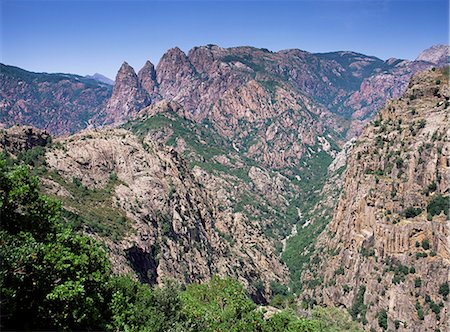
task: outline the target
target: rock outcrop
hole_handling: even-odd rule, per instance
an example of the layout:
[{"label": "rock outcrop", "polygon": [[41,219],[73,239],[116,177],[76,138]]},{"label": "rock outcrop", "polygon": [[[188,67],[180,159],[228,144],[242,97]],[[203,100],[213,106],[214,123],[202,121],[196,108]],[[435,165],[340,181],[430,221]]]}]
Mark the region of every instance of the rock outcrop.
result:
[{"label": "rock outcrop", "polygon": [[423,61],[432,63],[438,66],[443,66],[448,65],[449,61],[450,53],[450,47],[447,45],[435,45],[420,53],[420,54],[416,60],[419,61]]},{"label": "rock outcrop", "polygon": [[415,76],[402,98],[387,103],[373,123],[367,127],[354,144],[349,160],[342,192],[332,221],[319,238],[315,246],[316,250],[309,267],[303,274],[304,295],[303,300],[308,303],[315,302],[346,307],[354,317],[376,331],[386,329],[404,331],[447,331],[449,327],[448,287],[450,266],[449,238],[450,147],[448,141],[450,95],[447,70],[426,71]]},{"label": "rock outcrop", "polygon": [[146,90],[142,86],[140,81],[133,68],[128,63],[124,62],[118,72],[115,80],[115,84],[113,88],[112,95],[108,102],[105,111],[105,117],[102,121],[106,124],[120,124],[136,115],[139,111],[150,103],[150,98]]},{"label": "rock outcrop", "polygon": [[[46,183],[48,193],[64,192],[55,188],[61,186],[74,193],[73,179],[77,179],[78,187],[90,193],[105,192],[109,197],[91,203],[101,205],[101,209],[114,209],[124,215],[130,227],[121,239],[112,240],[106,236],[102,236],[87,224],[84,232],[95,234],[109,246],[115,271],[119,273],[134,271],[143,282],[162,283],[167,278],[173,278],[186,283],[208,281],[213,275],[232,276],[244,283],[256,300],[263,303],[269,294],[271,282],[287,283],[287,271],[276,256],[272,242],[263,235],[261,226],[251,221],[241,213],[236,213],[226,206],[220,206],[216,194],[201,183],[202,175],[191,171],[188,165],[174,149],[158,145],[149,136],[142,141],[127,130],[104,130],[98,132],[90,131],[75,135],[66,140],[60,140],[46,153],[46,162],[49,170]],[[73,214],[83,215],[90,207],[90,202],[82,204],[74,197],[61,197],[65,208]]]},{"label": "rock outcrop", "polygon": [[139,81],[142,87],[148,94],[152,103],[154,103],[160,100],[160,96],[158,92],[159,90],[158,84],[156,78],[156,72],[153,64],[148,60],[138,73]]},{"label": "rock outcrop", "polygon": [[50,136],[48,132],[37,129],[30,126],[16,126],[6,129],[0,129],[0,147],[10,154],[16,155],[21,152],[31,149],[38,146],[43,147],[47,145],[50,141]]}]

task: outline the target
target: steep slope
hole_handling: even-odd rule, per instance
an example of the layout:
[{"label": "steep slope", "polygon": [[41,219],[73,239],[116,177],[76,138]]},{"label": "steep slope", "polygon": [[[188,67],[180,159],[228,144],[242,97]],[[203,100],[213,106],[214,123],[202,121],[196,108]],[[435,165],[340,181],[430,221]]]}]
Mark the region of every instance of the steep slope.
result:
[{"label": "steep slope", "polygon": [[444,66],[448,64],[450,55],[450,47],[447,45],[435,45],[421,52],[416,60],[420,61],[424,61],[432,63],[438,66]]},{"label": "steep slope", "polygon": [[[351,52],[338,52],[315,54],[295,49],[276,52],[250,47],[221,48],[215,44],[192,48],[187,55],[178,48],[171,49],[162,57],[156,69],[156,76],[152,71],[139,79],[151,78],[151,82],[156,82],[157,87],[152,83],[152,91],[156,92],[163,98],[180,102],[188,115],[200,121],[207,118],[213,122],[218,115],[210,114],[213,108],[217,108],[216,112],[231,113],[226,104],[222,105],[228,91],[245,93],[244,87],[251,84],[273,93],[277,86],[283,87],[291,92],[302,93],[333,112],[358,119],[364,119],[371,116],[388,98],[397,97],[403,92],[412,74],[437,64],[442,65],[443,57],[437,62],[433,62],[433,57],[422,55],[415,61],[392,59],[383,61],[375,57]],[[252,110],[251,105],[239,104],[234,103],[233,107]],[[259,107],[271,109],[270,98],[265,98],[265,104]],[[437,47],[441,56],[441,47]],[[426,54],[437,52],[425,51]]]},{"label": "steep slope", "polygon": [[[142,282],[163,283],[166,278],[174,278],[185,283],[208,281],[213,275],[232,276],[240,280],[258,302],[264,302],[270,295],[272,283],[287,283],[287,271],[276,256],[273,242],[264,235],[261,226],[241,213],[235,212],[228,206],[221,206],[213,191],[198,181],[197,170],[192,171],[184,160],[174,149],[156,144],[150,137],[140,139],[127,130],[88,131],[63,139],[59,139],[35,156],[33,164],[41,179],[44,192],[63,200],[64,218],[76,228],[105,242],[109,249],[114,268],[117,273],[134,272]],[[6,138],[1,141],[12,141],[13,128],[3,133]],[[27,154],[34,154],[32,149]]]},{"label": "steep slope", "polygon": [[151,100],[147,92],[143,88],[133,68],[128,63],[124,62],[120,68],[117,74],[112,92],[112,96],[109,100],[104,113],[105,117],[96,121],[101,121],[105,124],[109,124],[113,123],[118,124],[122,123],[127,119],[132,118],[141,109],[151,103]]},{"label": "steep slope", "polygon": [[111,93],[111,86],[92,79],[70,74],[53,74],[29,72],[16,67],[0,64],[0,123],[8,127],[16,124],[25,125],[30,125],[47,130],[53,134],[64,134],[76,132],[87,127],[92,118],[104,108]]},{"label": "steep slope", "polygon": [[[347,132],[347,137],[351,137],[358,133],[366,120],[389,98],[399,96],[404,90],[411,75],[418,71],[447,63],[445,46],[437,46],[426,51],[415,61],[393,59],[383,61],[375,57],[351,52],[338,52],[315,54],[295,49],[276,52],[250,47],[221,48],[215,44],[193,48],[186,54],[178,48],[170,49],[161,59],[156,68],[148,61],[137,75],[131,67],[124,62],[119,72],[112,97],[110,84],[100,82],[105,79],[86,78],[74,75],[30,73],[11,66],[2,66],[1,87],[2,102],[0,123],[9,126],[16,124],[30,124],[57,134],[79,131],[89,125],[95,126],[121,124],[135,116],[140,109],[163,99],[179,102],[185,112],[183,116],[200,123],[204,122],[212,124],[219,133],[240,143],[243,138],[250,138],[256,119],[267,122],[290,109],[296,111],[302,108],[314,113],[332,129],[338,132]],[[256,123],[256,127],[266,130],[267,126]],[[341,116],[353,120],[342,122]],[[111,96],[106,109],[104,101]],[[328,113],[338,114],[337,119]],[[287,100],[284,104],[279,100]]]},{"label": "steep slope", "polygon": [[343,189],[332,221],[320,236],[315,248],[315,252],[303,274],[303,302],[311,304],[318,302],[347,308],[353,316],[374,330],[397,329],[404,331],[447,331],[449,327],[448,287],[450,262],[448,236],[450,175],[449,168],[450,147],[448,143],[450,94],[447,69],[424,72],[415,76],[402,98],[388,103],[355,143],[348,162]]}]

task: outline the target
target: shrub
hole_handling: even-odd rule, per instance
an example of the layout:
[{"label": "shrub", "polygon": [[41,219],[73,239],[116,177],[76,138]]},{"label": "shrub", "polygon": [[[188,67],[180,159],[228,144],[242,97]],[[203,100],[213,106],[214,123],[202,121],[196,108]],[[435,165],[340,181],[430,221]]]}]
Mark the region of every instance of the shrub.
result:
[{"label": "shrub", "polygon": [[418,316],[418,317],[420,320],[424,320],[424,315],[423,310],[418,300],[417,300],[415,305]]},{"label": "shrub", "polygon": [[378,323],[380,327],[384,330],[387,330],[388,326],[387,318],[387,311],[384,309],[380,311],[377,316],[378,316]]},{"label": "shrub", "polygon": [[403,211],[403,214],[405,218],[413,218],[421,214],[422,213],[422,209],[420,208],[409,207]]},{"label": "shrub", "polygon": [[289,294],[289,291],[287,286],[275,281],[272,281],[270,284],[270,288],[273,296],[277,295],[286,296]]},{"label": "shrub", "polygon": [[0,274],[2,325],[6,330],[30,330],[102,329],[105,320],[107,289],[110,267],[105,252],[92,238],[76,234],[61,222],[61,203],[40,194],[38,188],[38,180],[30,174],[28,167],[22,166],[7,169],[0,157],[0,213],[2,220],[0,227],[1,261]]},{"label": "shrub", "polygon": [[361,285],[355,297],[354,298],[350,313],[354,320],[364,321],[365,319],[366,312],[367,308],[365,304],[364,303],[364,297],[366,289],[366,285]]},{"label": "shrub", "polygon": [[433,218],[433,216],[441,214],[441,212],[444,212],[448,217],[449,209],[449,198],[448,196],[436,195],[430,201],[427,206],[427,211]]},{"label": "shrub", "polygon": [[449,294],[449,286],[448,282],[445,282],[440,285],[439,291],[438,293],[444,297],[445,300]]},{"label": "shrub", "polygon": [[417,277],[415,280],[415,288],[420,288],[422,284],[422,282],[420,277]]},{"label": "shrub", "polygon": [[428,250],[430,248],[430,244],[428,239],[424,239],[421,244],[423,249],[426,250]]}]

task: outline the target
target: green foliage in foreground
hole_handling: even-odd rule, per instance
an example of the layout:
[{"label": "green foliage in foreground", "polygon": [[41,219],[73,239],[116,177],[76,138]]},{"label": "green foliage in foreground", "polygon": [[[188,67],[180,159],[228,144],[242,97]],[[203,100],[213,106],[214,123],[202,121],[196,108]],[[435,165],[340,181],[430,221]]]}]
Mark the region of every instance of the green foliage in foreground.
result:
[{"label": "green foliage in foreground", "polygon": [[1,247],[0,252],[1,262],[0,277],[2,328],[18,330],[35,329],[65,329],[76,328],[83,329],[100,326],[106,302],[104,296],[109,274],[109,263],[103,250],[92,239],[74,233],[60,223],[60,203],[38,193],[38,180],[30,174],[27,166],[21,166],[8,169],[4,160],[0,159],[0,215],[1,219],[0,236]]},{"label": "green foliage in foreground", "polygon": [[347,316],[340,316],[328,309],[314,308],[312,319],[299,318],[293,311],[284,310],[265,318],[263,310],[258,309],[247,295],[242,285],[235,280],[214,278],[207,284],[193,284],[184,289],[176,283],[168,282],[161,288],[141,284],[128,277],[111,277],[110,266],[105,251],[91,238],[76,233],[61,221],[61,204],[39,193],[37,178],[31,175],[27,166],[8,167],[0,157],[0,241],[1,245],[0,256],[2,263],[0,270],[1,315],[1,330],[96,330],[119,331],[181,331],[185,332],[240,331],[281,332],[350,331]]}]

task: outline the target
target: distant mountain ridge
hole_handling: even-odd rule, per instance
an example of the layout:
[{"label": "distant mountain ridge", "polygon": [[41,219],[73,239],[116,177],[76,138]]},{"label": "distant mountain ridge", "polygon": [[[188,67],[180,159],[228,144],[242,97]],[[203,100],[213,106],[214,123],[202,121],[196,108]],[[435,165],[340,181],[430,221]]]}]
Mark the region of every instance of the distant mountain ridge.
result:
[{"label": "distant mountain ridge", "polygon": [[71,74],[54,74],[30,72],[16,67],[0,64],[0,123],[7,127],[18,124],[23,125],[31,125],[38,128],[47,130],[54,134],[64,134],[77,132],[87,127],[92,119],[105,105],[111,94],[111,86],[93,79]]},{"label": "distant mountain ridge", "polygon": [[101,74],[97,73],[96,73],[92,75],[86,75],[85,77],[94,79],[102,83],[108,84],[110,85],[114,85],[114,81],[107,77]]},{"label": "distant mountain ridge", "polygon": [[[333,52],[316,54],[294,49],[272,52],[268,50],[249,47],[222,48],[213,44],[194,48],[186,54],[176,47],[165,53],[156,67],[148,60],[138,74],[129,66],[120,69],[123,75],[117,76],[111,99],[111,80],[100,74],[84,77],[68,74],[46,74],[30,73],[11,66],[1,65],[0,122],[5,126],[16,124],[30,124],[57,134],[75,132],[87,127],[119,124],[131,119],[143,108],[163,99],[173,100],[181,104],[185,116],[198,122],[209,121],[223,134],[227,131],[236,131],[234,122],[261,116],[245,114],[244,110],[256,108],[265,113],[277,114],[279,105],[270,104],[274,95],[282,90],[293,98],[316,108],[336,114],[352,121],[352,126],[345,125],[349,137],[360,130],[362,123],[381,107],[388,98],[399,96],[405,89],[413,73],[445,63],[445,46],[437,46],[423,52],[416,61],[392,59],[384,61],[375,57],[347,51]],[[41,90],[21,83],[23,76],[41,84]],[[63,80],[78,84],[69,87]],[[121,82],[127,75],[134,78]],[[257,86],[259,94],[253,95]],[[56,81],[60,82],[48,89]]]}]

